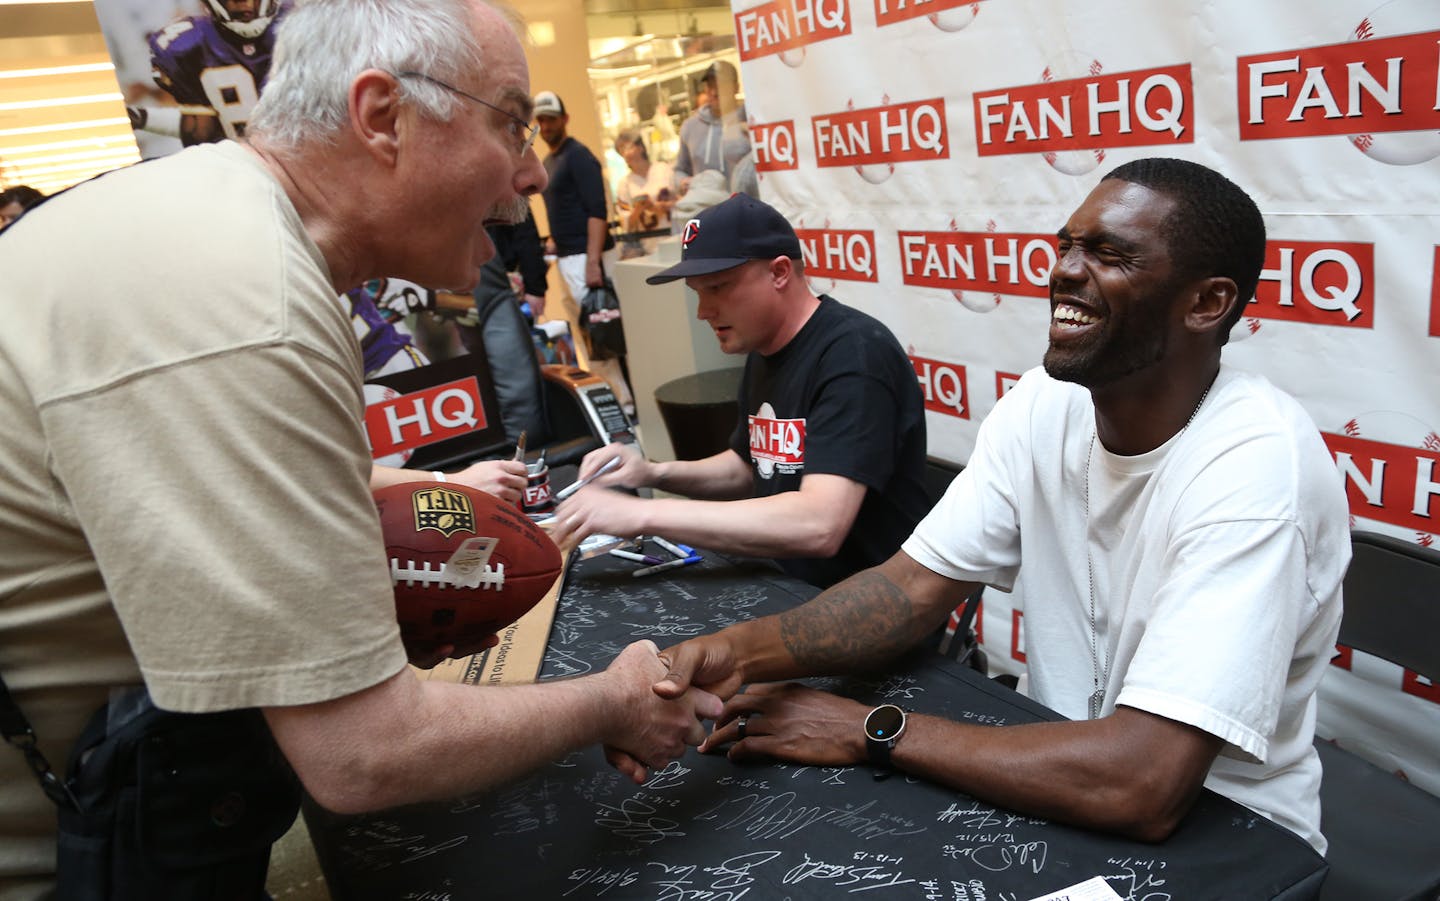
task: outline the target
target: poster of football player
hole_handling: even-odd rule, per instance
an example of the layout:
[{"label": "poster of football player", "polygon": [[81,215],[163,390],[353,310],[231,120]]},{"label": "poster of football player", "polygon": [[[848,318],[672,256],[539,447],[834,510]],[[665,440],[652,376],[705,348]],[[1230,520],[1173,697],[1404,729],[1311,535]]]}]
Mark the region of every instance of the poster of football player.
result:
[{"label": "poster of football player", "polygon": [[270,69],[276,27],[288,8],[290,0],[97,0],[96,9],[143,158],[170,153],[181,146],[241,136]]},{"label": "poster of football player", "polygon": [[[159,157],[190,145],[243,137],[248,120],[268,79],[277,31],[293,0],[96,0],[97,14],[143,159]],[[356,333],[366,353],[367,376],[427,365],[426,354],[416,346],[409,325],[416,323],[415,314],[435,310],[435,292],[398,279],[381,279],[346,293]],[[450,355],[434,353],[438,341],[429,341],[432,359]],[[440,344],[441,349],[460,345],[452,339]]]}]

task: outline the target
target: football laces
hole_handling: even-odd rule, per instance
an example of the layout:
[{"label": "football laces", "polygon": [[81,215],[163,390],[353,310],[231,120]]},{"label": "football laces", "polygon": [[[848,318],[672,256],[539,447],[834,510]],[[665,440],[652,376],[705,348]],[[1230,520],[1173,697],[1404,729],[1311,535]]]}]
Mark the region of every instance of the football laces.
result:
[{"label": "football laces", "polygon": [[406,587],[413,587],[417,584],[426,587],[480,588],[484,590],[503,588],[505,579],[504,564],[460,567],[448,566],[444,563],[433,564],[429,561],[421,561],[418,567],[414,560],[407,560],[403,566],[397,558],[390,558],[390,570],[392,585],[404,583]]}]

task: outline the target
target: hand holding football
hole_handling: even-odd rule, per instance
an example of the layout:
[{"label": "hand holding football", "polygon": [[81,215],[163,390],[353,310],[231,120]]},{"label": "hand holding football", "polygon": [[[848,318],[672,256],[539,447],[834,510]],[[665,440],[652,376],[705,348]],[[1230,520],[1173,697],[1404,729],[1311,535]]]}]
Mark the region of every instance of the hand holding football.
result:
[{"label": "hand holding football", "polygon": [[407,646],[471,645],[513,623],[545,597],[563,568],[560,552],[545,532],[515,507],[484,492],[464,485],[426,481],[391,485],[373,492],[382,527],[401,632]]}]

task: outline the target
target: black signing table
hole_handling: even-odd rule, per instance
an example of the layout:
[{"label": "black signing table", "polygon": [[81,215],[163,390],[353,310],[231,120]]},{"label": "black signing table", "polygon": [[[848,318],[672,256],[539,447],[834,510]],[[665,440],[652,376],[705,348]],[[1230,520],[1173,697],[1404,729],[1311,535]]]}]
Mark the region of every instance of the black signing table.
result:
[{"label": "black signing table", "polygon": [[[999,810],[949,789],[899,775],[877,782],[868,767],[820,768],[778,764],[736,765],[721,757],[688,753],[638,787],[609,767],[596,747],[543,768],[524,781],[493,793],[346,819],[311,815],[310,827],[336,901],[503,899],[653,899],[667,901],[866,898],[1025,901],[1100,875],[1123,899],[1145,900],[1315,898],[1326,865],[1297,837],[1240,806],[1207,791],[1170,841],[1157,845],[1130,842]],[[816,591],[769,568],[708,555],[705,562],[652,578],[632,579],[629,563],[606,555],[574,566],[562,596],[542,669],[542,680],[602,670],[628,642],[649,637],[662,647],[746,619],[790,608]],[[888,675],[817,682],[866,702],[888,702],[979,724],[1000,725],[1059,718],[1045,708],[927,649]]]}]

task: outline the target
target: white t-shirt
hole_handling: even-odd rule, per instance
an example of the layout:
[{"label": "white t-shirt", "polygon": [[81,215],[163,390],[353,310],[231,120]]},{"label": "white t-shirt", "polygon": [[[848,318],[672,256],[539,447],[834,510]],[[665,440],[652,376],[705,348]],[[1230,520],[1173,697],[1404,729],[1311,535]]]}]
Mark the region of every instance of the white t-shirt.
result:
[{"label": "white t-shirt", "polygon": [[[1071,718],[1085,718],[1097,674],[1091,648],[1097,652],[1105,693],[1102,716],[1121,704],[1195,726],[1226,741],[1205,785],[1279,822],[1324,852],[1319,826],[1319,761],[1312,747],[1316,689],[1333,652],[1341,611],[1341,582],[1349,560],[1348,515],[1341,480],[1314,425],[1297,403],[1260,377],[1224,366],[1190,426],[1155,451],[1130,458],[1111,454],[1095,439],[1094,409],[1088,391],[1032,370],[995,408],[982,426],[971,462],[902,549],[917,562],[947,577],[1013,588],[1024,557],[1024,638],[1031,693],[1042,703]],[[1089,584],[1094,569],[1094,622]]]}]

